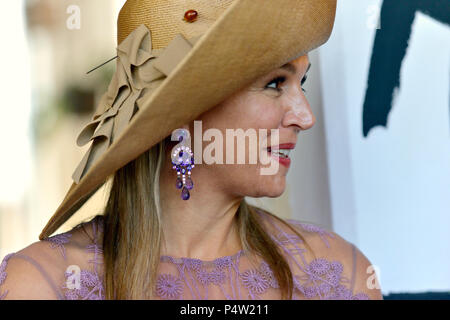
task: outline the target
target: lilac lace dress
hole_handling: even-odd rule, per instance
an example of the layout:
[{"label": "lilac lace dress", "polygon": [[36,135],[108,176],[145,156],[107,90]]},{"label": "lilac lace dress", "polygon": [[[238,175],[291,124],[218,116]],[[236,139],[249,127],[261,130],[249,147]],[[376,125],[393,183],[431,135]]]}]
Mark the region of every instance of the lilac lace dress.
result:
[{"label": "lilac lace dress", "polygon": [[[31,299],[70,299],[99,300],[104,299],[101,240],[103,219],[100,215],[72,230],[32,244],[18,252],[6,255],[0,266],[0,299]],[[169,256],[161,256],[157,279],[154,289],[159,299],[281,299],[281,294],[277,281],[267,263],[242,250],[231,256],[220,257],[210,262],[191,258],[176,258]],[[264,219],[272,229],[271,237],[278,244],[289,263],[293,274],[294,286],[293,299],[369,299],[367,292],[353,292],[360,253],[356,247],[342,238],[315,225],[303,223],[292,219],[286,220],[303,235],[312,248],[319,248],[315,258],[306,248],[302,240],[286,227],[274,222],[267,214],[263,214]],[[90,231],[84,233],[81,229]]]}]

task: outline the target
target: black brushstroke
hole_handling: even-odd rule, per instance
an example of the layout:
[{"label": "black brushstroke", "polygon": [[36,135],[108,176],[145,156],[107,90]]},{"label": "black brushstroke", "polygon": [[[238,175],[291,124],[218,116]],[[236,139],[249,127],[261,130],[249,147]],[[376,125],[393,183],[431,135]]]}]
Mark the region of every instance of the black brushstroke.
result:
[{"label": "black brushstroke", "polygon": [[450,25],[450,0],[384,0],[382,6],[380,14],[380,27],[382,28],[377,30],[374,43],[363,110],[363,136],[366,137],[371,129],[378,125],[386,127],[388,115],[392,108],[393,96],[396,89],[400,89],[400,78],[401,66],[406,53],[416,12],[419,11],[445,24]]}]

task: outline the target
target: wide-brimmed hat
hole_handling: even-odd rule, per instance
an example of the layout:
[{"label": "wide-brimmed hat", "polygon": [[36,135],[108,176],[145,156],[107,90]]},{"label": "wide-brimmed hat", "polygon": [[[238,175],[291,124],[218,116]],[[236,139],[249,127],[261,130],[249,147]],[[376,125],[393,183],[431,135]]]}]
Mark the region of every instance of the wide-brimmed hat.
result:
[{"label": "wide-brimmed hat", "polygon": [[171,134],[173,130],[193,120],[257,78],[318,47],[327,41],[333,29],[337,0],[128,0],[120,11],[118,19],[118,39],[116,71],[92,118],[78,136],[77,142],[80,147],[91,141],[91,146],[72,175],[73,183],[60,205],[43,230],[39,238],[44,239],[51,235],[79,209],[116,171]]}]

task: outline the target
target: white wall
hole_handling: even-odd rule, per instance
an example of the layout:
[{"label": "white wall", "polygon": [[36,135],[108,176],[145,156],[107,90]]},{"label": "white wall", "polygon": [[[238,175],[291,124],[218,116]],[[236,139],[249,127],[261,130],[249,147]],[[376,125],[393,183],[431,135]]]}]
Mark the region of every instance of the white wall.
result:
[{"label": "white wall", "polygon": [[23,228],[27,217],[24,211],[29,190],[32,167],[32,149],[30,131],[31,101],[31,90],[29,56],[26,38],[25,22],[23,12],[23,1],[14,1],[12,2],[1,2],[0,7],[0,37],[2,41],[2,49],[0,56],[2,63],[2,76],[0,80],[1,111],[0,126],[0,144],[1,150],[0,169],[0,260],[11,245],[22,244],[22,234],[10,232],[11,228]]},{"label": "white wall", "polygon": [[368,28],[368,9],[372,4],[381,5],[381,1],[355,0],[351,1],[339,1],[335,28],[329,42],[320,49],[321,66],[331,197],[334,230],[348,240],[353,242],[380,270],[380,281],[383,294],[391,292],[450,290],[450,192],[449,87],[450,28],[423,14],[417,12],[406,56],[401,67],[401,87],[393,103],[386,128],[378,126],[372,129],[366,138],[362,133],[362,111],[372,50],[376,28]]}]

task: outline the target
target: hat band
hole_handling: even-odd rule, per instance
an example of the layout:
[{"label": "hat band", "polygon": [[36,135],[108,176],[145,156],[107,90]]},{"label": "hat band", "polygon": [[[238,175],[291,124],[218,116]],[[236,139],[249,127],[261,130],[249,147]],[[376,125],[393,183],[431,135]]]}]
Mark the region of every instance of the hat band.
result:
[{"label": "hat band", "polygon": [[113,143],[114,139],[120,135],[128,125],[130,121],[140,108],[140,98],[151,94],[175,68],[189,52],[202,35],[187,39],[180,33],[165,48],[157,49],[152,49],[151,32],[143,23],[126,37],[117,48],[118,56],[116,70],[109,85],[107,92],[103,95],[91,121],[83,129],[78,136],[77,141],[78,146],[83,146],[93,139],[93,142],[74,172],[72,176],[73,181],[78,184],[84,175],[109,147]]}]

